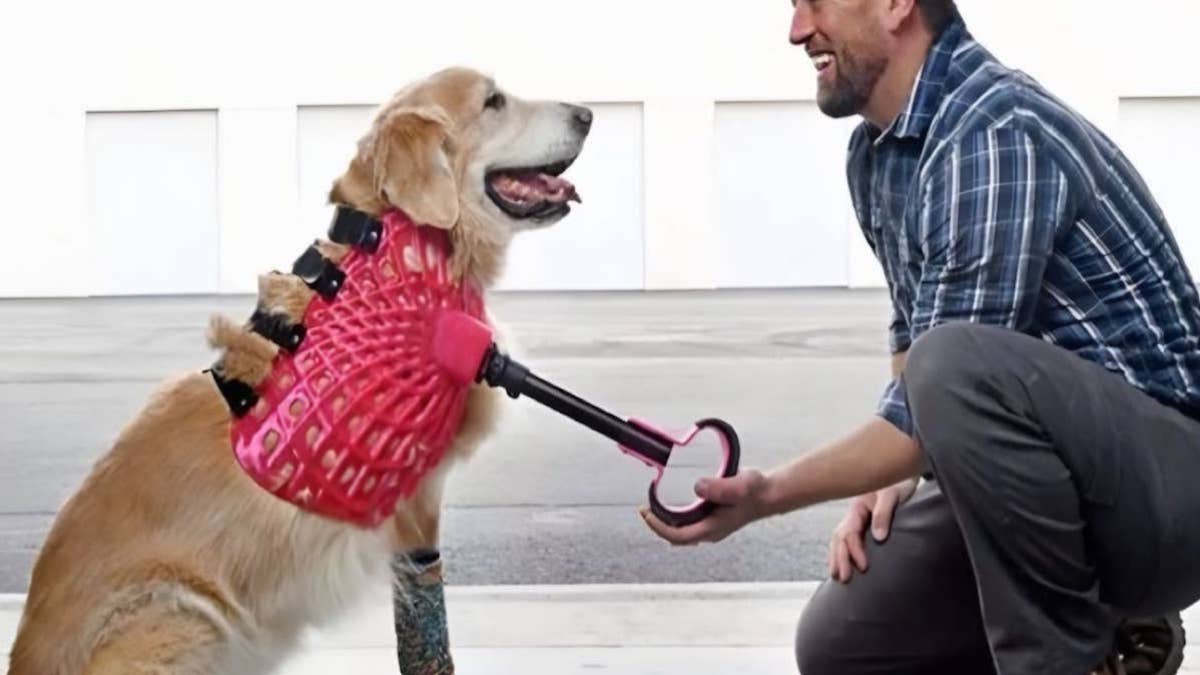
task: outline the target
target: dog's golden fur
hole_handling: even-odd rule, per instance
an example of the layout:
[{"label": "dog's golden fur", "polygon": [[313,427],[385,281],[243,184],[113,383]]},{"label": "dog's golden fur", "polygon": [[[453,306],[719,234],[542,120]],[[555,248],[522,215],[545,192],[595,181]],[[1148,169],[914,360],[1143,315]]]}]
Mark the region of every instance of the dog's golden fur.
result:
[{"label": "dog's golden fur", "polygon": [[[326,621],[372,587],[387,590],[392,550],[436,543],[442,486],[446,470],[480,444],[496,423],[497,399],[489,389],[475,388],[470,395],[465,422],[445,461],[387,526],[371,532],[311,515],[266,493],[241,471],[230,448],[230,410],[208,374],[196,371],[165,382],[125,429],[59,513],[37,559],[23,616],[11,654],[10,675],[263,673],[284,657],[306,625]],[[377,215],[394,204],[420,222],[451,231],[454,272],[489,287],[498,277],[509,238],[524,225],[486,201],[483,175],[497,154],[545,154],[525,129],[535,117],[557,116],[558,104],[511,100],[504,117],[486,113],[484,102],[495,90],[492,81],[472,71],[452,68],[410,86],[382,106],[345,171],[332,188],[330,200]],[[238,322],[219,316],[212,319],[208,336],[228,376],[256,385],[268,375],[278,347]],[[273,272],[260,277],[258,307],[300,320],[313,292],[295,276]],[[336,261],[347,252],[344,247],[324,241],[321,251]],[[577,155],[583,137],[566,142]]]}]

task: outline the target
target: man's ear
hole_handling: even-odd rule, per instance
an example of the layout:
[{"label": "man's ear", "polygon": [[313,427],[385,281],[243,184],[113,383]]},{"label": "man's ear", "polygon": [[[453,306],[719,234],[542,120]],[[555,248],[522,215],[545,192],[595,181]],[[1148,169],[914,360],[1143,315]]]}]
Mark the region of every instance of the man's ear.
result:
[{"label": "man's ear", "polygon": [[885,28],[890,32],[896,32],[905,22],[910,20],[920,22],[924,20],[916,0],[889,0],[885,3]]},{"label": "man's ear", "polygon": [[449,143],[450,121],[443,109],[434,106],[399,108],[390,112],[380,121],[369,147],[375,191],[388,203],[404,211],[417,223],[445,229],[451,229],[459,219],[458,188],[446,149]]}]

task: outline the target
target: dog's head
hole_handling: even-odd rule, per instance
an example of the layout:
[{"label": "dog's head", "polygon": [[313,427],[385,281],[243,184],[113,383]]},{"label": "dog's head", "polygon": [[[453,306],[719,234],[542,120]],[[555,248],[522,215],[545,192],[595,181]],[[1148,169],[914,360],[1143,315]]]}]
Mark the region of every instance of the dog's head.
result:
[{"label": "dog's head", "polygon": [[443,70],[400,91],[379,110],[345,174],[336,181],[330,199],[376,215],[393,206],[404,211],[417,223],[449,230],[454,246],[455,271],[490,285],[500,273],[504,251],[515,231],[554,224],[570,212],[569,202],[578,199],[573,185],[559,176],[575,161],[591,128],[592,114],[588,109],[566,103],[524,100],[499,88],[490,78],[466,68]]}]

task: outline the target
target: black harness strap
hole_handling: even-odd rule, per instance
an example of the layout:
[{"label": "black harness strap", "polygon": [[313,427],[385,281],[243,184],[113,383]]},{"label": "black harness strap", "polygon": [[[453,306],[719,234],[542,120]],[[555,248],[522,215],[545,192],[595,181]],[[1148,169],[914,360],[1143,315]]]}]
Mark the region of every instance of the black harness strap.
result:
[{"label": "black harness strap", "polygon": [[234,416],[240,418],[244,416],[257,404],[259,397],[249,385],[239,380],[225,378],[219,371],[219,367],[215,366],[205,371],[212,376],[219,390]]},{"label": "black harness strap", "polygon": [[252,330],[270,340],[281,348],[293,353],[300,347],[306,335],[305,325],[289,323],[287,315],[280,313],[269,313],[261,309],[256,309],[250,320]]},{"label": "black harness strap", "polygon": [[[383,224],[365,212],[339,205],[328,233],[329,241],[354,247],[368,253],[376,253],[382,240]],[[345,274],[335,263],[324,256],[315,244],[306,249],[293,265],[292,273],[303,280],[309,287],[327,300],[332,300],[345,283]],[[291,324],[285,314],[272,313],[257,307],[250,320],[251,329],[288,352],[296,352],[307,336],[304,324]],[[224,377],[220,372],[220,365],[204,371],[212,376],[219,390],[235,417],[243,417],[257,404],[259,397],[251,386],[241,381]]]},{"label": "black harness strap", "polygon": [[[289,352],[295,352],[301,344],[306,334],[306,328],[301,324],[289,324],[284,314],[271,314],[257,308],[251,318],[250,324],[253,331],[265,337]],[[218,389],[234,416],[240,418],[246,415],[259,401],[259,397],[250,385],[242,381],[224,376],[219,363],[204,371],[212,376]]]},{"label": "black harness strap", "polygon": [[293,266],[292,273],[299,277],[311,288],[327,300],[332,300],[337,294],[345,281],[345,273],[331,261],[323,256],[317,247],[313,245],[308,248],[296,261]]},{"label": "black harness strap", "polygon": [[382,238],[383,224],[366,213],[344,206],[338,206],[334,218],[328,232],[329,239],[336,243],[352,246],[368,253],[373,253],[377,251]]}]

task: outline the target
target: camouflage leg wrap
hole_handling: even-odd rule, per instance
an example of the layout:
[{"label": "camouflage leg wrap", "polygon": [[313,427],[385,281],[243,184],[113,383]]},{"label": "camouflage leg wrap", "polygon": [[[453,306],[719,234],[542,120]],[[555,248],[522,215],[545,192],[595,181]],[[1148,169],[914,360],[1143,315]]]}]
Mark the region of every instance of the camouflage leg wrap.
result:
[{"label": "camouflage leg wrap", "polygon": [[401,675],[453,675],[455,667],[450,653],[440,554],[436,549],[425,549],[396,555],[392,565],[395,578],[393,604],[399,668]]}]

